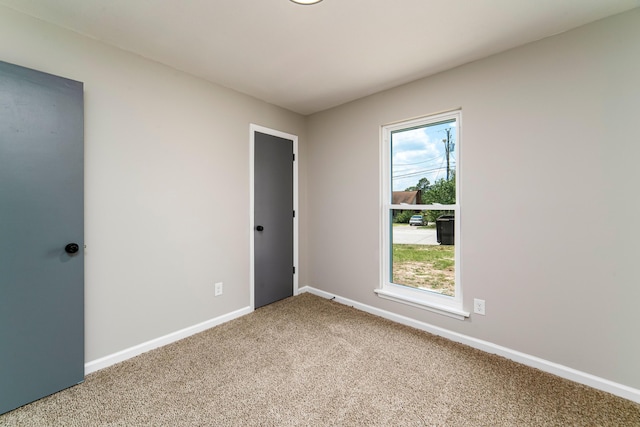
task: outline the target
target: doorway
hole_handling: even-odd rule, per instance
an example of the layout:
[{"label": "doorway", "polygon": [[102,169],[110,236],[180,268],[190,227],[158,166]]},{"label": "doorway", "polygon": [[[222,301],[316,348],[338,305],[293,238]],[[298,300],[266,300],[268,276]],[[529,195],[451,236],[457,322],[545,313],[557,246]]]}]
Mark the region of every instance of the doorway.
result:
[{"label": "doorway", "polygon": [[297,136],[251,124],[250,128],[251,134],[250,156],[251,184],[251,215],[250,224],[251,270],[250,274],[251,300],[251,308],[258,308],[296,294],[298,285],[296,270],[297,260]]}]

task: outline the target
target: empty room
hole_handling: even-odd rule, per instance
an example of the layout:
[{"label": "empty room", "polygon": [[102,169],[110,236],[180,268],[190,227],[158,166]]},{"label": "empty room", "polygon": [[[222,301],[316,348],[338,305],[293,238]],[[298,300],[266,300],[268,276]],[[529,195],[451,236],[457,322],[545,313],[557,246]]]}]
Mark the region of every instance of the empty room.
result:
[{"label": "empty room", "polygon": [[640,426],[640,272],[635,266],[640,234],[637,160],[640,156],[640,3],[636,0],[477,1],[413,0],[214,0],[210,1],[76,0],[0,0],[0,426],[141,425],[435,425],[458,426],[565,425]]}]

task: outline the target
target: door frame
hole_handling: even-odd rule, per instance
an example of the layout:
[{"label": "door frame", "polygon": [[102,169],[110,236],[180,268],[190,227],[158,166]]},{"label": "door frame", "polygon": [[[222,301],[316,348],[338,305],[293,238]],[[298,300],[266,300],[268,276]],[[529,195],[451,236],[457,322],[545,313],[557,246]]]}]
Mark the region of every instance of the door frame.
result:
[{"label": "door frame", "polygon": [[296,214],[293,218],[293,255],[292,266],[295,267],[295,274],[293,274],[293,296],[298,295],[298,278],[299,274],[298,261],[298,225],[299,221],[298,194],[298,136],[273,129],[250,123],[249,169],[250,173],[249,234],[249,261],[250,259],[249,284],[250,305],[251,311],[255,310],[255,237],[254,233],[255,225],[255,203],[254,199],[255,193],[254,183],[255,175],[255,132],[258,132],[293,141],[293,152],[295,160],[293,164],[293,208]]}]

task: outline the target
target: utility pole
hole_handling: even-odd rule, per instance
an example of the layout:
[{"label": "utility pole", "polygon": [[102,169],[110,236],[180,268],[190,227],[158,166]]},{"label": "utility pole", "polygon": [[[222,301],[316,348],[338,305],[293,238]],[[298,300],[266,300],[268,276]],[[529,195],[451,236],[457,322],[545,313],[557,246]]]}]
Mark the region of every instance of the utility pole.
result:
[{"label": "utility pole", "polygon": [[447,165],[446,174],[446,180],[449,181],[450,177],[450,152],[454,150],[455,144],[451,139],[451,128],[446,128],[445,131],[447,135],[447,138],[442,140],[445,146],[446,158]]}]

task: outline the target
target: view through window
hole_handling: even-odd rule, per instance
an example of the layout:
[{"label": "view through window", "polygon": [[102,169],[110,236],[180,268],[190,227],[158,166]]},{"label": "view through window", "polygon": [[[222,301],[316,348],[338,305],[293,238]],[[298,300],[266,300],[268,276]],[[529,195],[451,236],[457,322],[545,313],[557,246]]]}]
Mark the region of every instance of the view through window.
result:
[{"label": "view through window", "polygon": [[387,284],[413,288],[446,297],[456,297],[459,289],[456,271],[456,247],[459,237],[456,232],[456,219],[459,208],[456,185],[459,112],[413,120],[385,128],[387,135],[387,159],[390,170],[386,174],[388,180],[386,222],[388,228],[387,259]]}]

